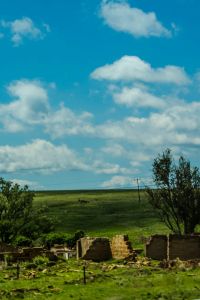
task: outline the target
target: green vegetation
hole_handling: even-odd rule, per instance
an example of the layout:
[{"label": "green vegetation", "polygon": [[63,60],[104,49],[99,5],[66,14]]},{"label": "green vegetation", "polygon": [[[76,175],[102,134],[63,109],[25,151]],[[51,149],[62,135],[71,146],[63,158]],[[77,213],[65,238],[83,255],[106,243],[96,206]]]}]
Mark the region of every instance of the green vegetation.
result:
[{"label": "green vegetation", "polygon": [[50,216],[55,216],[58,222],[56,229],[58,231],[74,234],[75,231],[83,230],[86,235],[95,236],[102,236],[111,237],[116,234],[128,234],[130,239],[135,247],[143,246],[143,239],[151,234],[168,232],[168,230],[164,224],[160,221],[157,214],[153,210],[147,199],[147,194],[143,191],[141,191],[141,203],[139,203],[137,191],[129,190],[124,190],[122,191],[104,191],[72,192],[56,192],[38,193],[37,192],[35,202],[37,206],[44,205],[48,206]]},{"label": "green vegetation", "polygon": [[[168,268],[164,264],[160,266],[158,262],[150,261],[141,256],[136,262],[112,261],[101,263],[78,261],[72,259],[68,261],[49,262],[38,256],[33,263],[26,263],[20,264],[20,276],[17,280],[16,265],[0,271],[0,299],[6,299],[47,300],[65,300],[72,299],[91,300],[95,299],[108,300],[140,300],[147,299],[190,300],[200,298],[200,269],[197,262],[193,264],[178,262]],[[63,232],[67,237],[73,236],[76,231],[83,230],[88,236],[106,236],[111,237],[116,234],[128,234],[135,247],[143,247],[143,242],[147,236],[157,233],[166,233],[168,229],[159,220],[148,201],[145,192],[141,191],[141,203],[138,202],[137,191],[124,191],[52,192],[38,192],[34,201],[35,206],[47,205],[49,209],[49,216],[56,216],[58,223],[56,229],[58,233]],[[87,285],[83,284],[83,265],[86,265]]]},{"label": "green vegetation", "polygon": [[148,188],[147,191],[149,195],[149,199],[154,209],[158,211],[161,219],[172,232],[179,234],[191,234],[195,232],[196,226],[200,224],[200,172],[198,167],[191,167],[190,162],[181,155],[178,161],[178,164],[175,163],[170,149],[167,149],[153,161],[153,176],[156,187],[156,189],[152,189]]},{"label": "green vegetation", "polygon": [[37,265],[35,266],[46,265],[49,261],[48,257],[42,256],[38,256],[33,259],[33,264]]},{"label": "green vegetation", "polygon": [[94,263],[90,262],[86,262],[86,285],[83,284],[83,261],[76,261],[60,262],[53,266],[48,267],[48,263],[40,260],[40,263],[32,269],[30,269],[30,264],[21,264],[19,280],[16,276],[16,268],[11,268],[0,272],[0,299],[19,299],[34,300],[32,299],[43,300],[50,299],[54,300],[79,299],[86,300],[90,299],[109,300],[115,299],[120,300],[145,300],[153,299],[183,300],[198,299],[200,295],[200,270],[198,267],[186,265],[175,266],[169,269],[161,269],[156,262],[150,264],[144,260],[136,263],[131,263],[125,264],[121,262]]},{"label": "green vegetation", "polygon": [[72,248],[76,246],[76,241],[85,236],[83,231],[77,231],[73,236],[65,233],[63,232],[56,232],[47,234],[42,236],[41,242],[43,246],[49,249],[54,245],[56,244],[61,245],[65,244],[67,247]]},{"label": "green vegetation", "polygon": [[46,233],[50,232],[53,228],[53,220],[45,215],[45,209],[40,206],[40,208],[33,207],[33,203],[34,193],[29,190],[27,186],[21,187],[17,184],[7,181],[0,177],[0,242],[10,243],[17,242],[16,240],[21,236],[20,243],[25,237],[33,240],[39,237],[42,233]]}]

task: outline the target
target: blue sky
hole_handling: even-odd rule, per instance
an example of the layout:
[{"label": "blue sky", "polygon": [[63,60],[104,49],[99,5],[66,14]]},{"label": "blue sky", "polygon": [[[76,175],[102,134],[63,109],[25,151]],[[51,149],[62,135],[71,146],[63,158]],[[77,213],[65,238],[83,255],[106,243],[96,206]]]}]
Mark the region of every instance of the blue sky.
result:
[{"label": "blue sky", "polygon": [[175,157],[184,154],[194,165],[199,166],[200,129],[200,73],[199,58],[200,22],[199,18],[200,4],[199,0],[171,0],[167,1],[139,0],[120,1],[114,0],[57,0],[43,1],[19,0],[14,3],[10,0],[2,0],[0,4],[0,128],[0,174],[7,179],[26,184],[35,189],[67,189],[112,188],[132,187],[136,185],[136,178],[140,178],[141,184],[150,182],[152,160],[167,147],[171,148]]}]

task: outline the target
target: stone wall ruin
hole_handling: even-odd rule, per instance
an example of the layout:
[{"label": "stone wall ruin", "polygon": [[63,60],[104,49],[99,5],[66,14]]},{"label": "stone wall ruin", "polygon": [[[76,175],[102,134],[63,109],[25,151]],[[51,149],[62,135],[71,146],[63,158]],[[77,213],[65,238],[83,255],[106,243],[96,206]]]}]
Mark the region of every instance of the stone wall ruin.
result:
[{"label": "stone wall ruin", "polygon": [[117,235],[113,237],[110,243],[111,249],[112,257],[116,259],[125,259],[129,257],[133,254],[133,250],[130,242],[127,235]]},{"label": "stone wall ruin", "polygon": [[103,261],[108,260],[112,257],[111,252],[110,246],[110,242],[108,238],[96,238],[84,237],[77,241],[77,258],[82,258],[86,260],[90,260],[98,262],[99,261]]},{"label": "stone wall ruin", "polygon": [[157,260],[161,260],[166,259],[172,260],[178,258],[181,260],[200,259],[200,234],[196,234],[198,235],[168,235],[170,236],[162,235],[155,235],[150,238],[146,245],[146,249],[145,253],[147,257]]},{"label": "stone wall ruin", "polygon": [[182,236],[178,235],[170,235],[169,238],[169,259],[172,260],[177,258],[177,256],[180,260],[199,259],[200,259],[200,235],[186,235]]},{"label": "stone wall ruin", "polygon": [[168,237],[165,235],[154,235],[153,237],[152,235],[146,245],[146,248],[145,255],[150,258],[157,260],[160,260],[167,259],[168,253]]},{"label": "stone wall ruin", "polygon": [[130,242],[127,235],[115,235],[117,236],[113,237],[111,241],[107,238],[96,238],[84,237],[77,241],[77,259],[81,258],[87,260],[99,261],[103,261],[108,260],[112,258],[117,259],[124,259],[135,256],[134,255],[134,251],[133,250]]}]

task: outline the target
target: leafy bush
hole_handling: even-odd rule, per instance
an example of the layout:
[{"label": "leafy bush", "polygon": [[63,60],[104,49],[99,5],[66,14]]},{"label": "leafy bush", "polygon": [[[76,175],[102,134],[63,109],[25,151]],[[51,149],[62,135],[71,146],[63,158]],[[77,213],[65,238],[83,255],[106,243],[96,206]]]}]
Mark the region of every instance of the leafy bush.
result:
[{"label": "leafy bush", "polygon": [[15,239],[14,244],[15,246],[22,247],[28,247],[32,246],[32,240],[30,238],[23,236],[19,236]]},{"label": "leafy bush", "polygon": [[72,248],[76,245],[76,241],[85,235],[83,231],[79,231],[75,233],[74,236],[69,236],[69,234],[63,233],[50,233],[46,235],[43,236],[43,241],[42,241],[44,246],[48,248],[50,248],[54,245],[56,244],[61,245],[65,244],[67,246],[71,248]]},{"label": "leafy bush", "polygon": [[48,267],[51,267],[56,265],[56,261],[49,261],[47,264]]},{"label": "leafy bush", "polygon": [[37,265],[35,263],[29,262],[27,263],[26,263],[25,267],[27,267],[25,268],[29,270],[32,269],[36,269],[37,267]]},{"label": "leafy bush", "polygon": [[45,256],[36,256],[33,260],[33,264],[38,265],[36,266],[45,265],[48,263],[49,263],[49,258]]},{"label": "leafy bush", "polygon": [[59,245],[66,244],[69,238],[69,235],[64,233],[50,233],[48,234],[43,236],[43,243],[45,247],[50,248],[54,245],[57,244]]}]

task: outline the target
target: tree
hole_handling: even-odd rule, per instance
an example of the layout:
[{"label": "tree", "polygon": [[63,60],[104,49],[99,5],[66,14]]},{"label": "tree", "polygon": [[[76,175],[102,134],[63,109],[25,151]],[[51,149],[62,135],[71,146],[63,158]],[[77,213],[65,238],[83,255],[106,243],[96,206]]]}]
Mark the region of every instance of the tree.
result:
[{"label": "tree", "polygon": [[172,232],[180,234],[187,234],[194,233],[196,225],[200,223],[200,173],[198,167],[191,167],[190,162],[181,155],[178,161],[178,164],[176,165],[171,154],[171,150],[167,149],[153,161],[153,178],[156,188],[154,189],[147,188],[147,191],[151,205],[157,210],[161,218]]},{"label": "tree", "polygon": [[46,233],[50,232],[53,228],[53,220],[46,216],[44,207],[39,209],[33,206],[34,193],[29,190],[28,186],[21,187],[17,184],[7,181],[0,177],[0,241],[7,243],[11,243],[19,236],[26,236],[32,239],[37,238],[42,232]]}]

